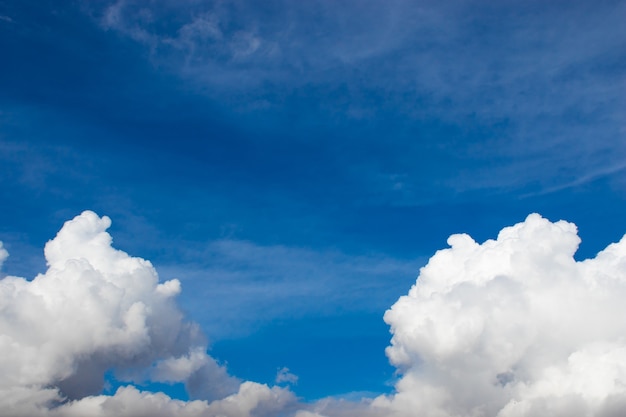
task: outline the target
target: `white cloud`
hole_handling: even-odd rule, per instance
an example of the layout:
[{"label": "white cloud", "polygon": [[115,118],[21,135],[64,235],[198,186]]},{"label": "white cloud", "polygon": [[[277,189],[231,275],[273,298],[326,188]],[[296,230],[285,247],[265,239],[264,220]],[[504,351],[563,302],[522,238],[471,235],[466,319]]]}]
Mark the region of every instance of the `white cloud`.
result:
[{"label": "white cloud", "polygon": [[[258,417],[263,416],[326,417],[449,417],[622,416],[626,411],[626,257],[626,237],[602,251],[595,258],[579,262],[572,258],[580,242],[575,225],[564,221],[553,223],[535,214],[515,226],[504,228],[495,239],[479,244],[467,235],[452,235],[448,241],[451,247],[437,252],[422,269],[415,285],[385,313],[393,335],[387,354],[400,373],[394,394],[358,401],[331,398],[300,406],[290,389],[234,380],[206,351],[206,344],[195,326],[184,321],[172,298],[181,291],[177,280],[161,283],[150,263],[112,248],[108,219],[87,211],[65,224],[56,237],[45,246],[48,270],[31,281],[9,276],[0,281],[0,406],[4,415],[37,417],[108,416]],[[115,368],[119,378],[186,383],[195,401],[180,401],[159,393],[141,391],[131,385],[120,387],[114,395],[96,395],[101,390],[104,370]],[[296,377],[285,368],[278,371],[277,382],[295,382]],[[0,246],[0,264],[8,255]]]},{"label": "white cloud", "polygon": [[142,392],[131,386],[119,388],[114,396],[93,396],[69,403],[51,411],[49,416],[70,417],[94,416],[105,417],[228,417],[277,416],[281,409],[294,402],[294,396],[287,390],[276,387],[270,388],[268,386],[251,382],[244,382],[237,392],[223,399],[210,402],[197,400],[189,402],[174,400],[162,393]]},{"label": "white cloud", "polygon": [[1,268],[4,262],[7,258],[9,254],[8,253],[4,248],[2,242],[0,242],[0,266]]},{"label": "white cloud", "polygon": [[310,405],[309,409],[301,409],[296,412],[295,417],[387,417],[390,412],[388,408],[384,408],[373,406],[371,398],[364,398],[359,401],[352,401],[330,397],[319,401]]},{"label": "white cloud", "polygon": [[208,357],[202,348],[196,348],[187,354],[187,355],[176,358],[171,357],[157,362],[152,377],[155,381],[160,381],[171,382],[187,380],[191,375],[208,364]]},{"label": "white cloud", "polygon": [[301,410],[296,413],[295,417],[324,417],[323,415],[319,414],[304,410]]},{"label": "white cloud", "polygon": [[248,381],[243,383],[237,393],[218,401],[211,403],[209,407],[209,415],[246,417],[253,416],[276,416],[288,406],[294,403],[295,398],[291,392],[285,389],[277,387],[268,388],[268,386]]},{"label": "white cloud", "polygon": [[391,361],[402,373],[395,395],[379,397],[373,404],[387,409],[391,416],[496,416],[500,417],[537,416],[598,416],[626,410],[626,342],[626,238],[610,246],[595,258],[578,263],[572,258],[580,242],[575,225],[562,221],[552,223],[534,213],[524,222],[502,230],[497,239],[478,244],[466,235],[452,235],[448,241],[452,248],[439,251],[431,258],[407,296],[401,297],[385,315],[385,320],[391,327],[393,338],[387,353]]},{"label": "white cloud", "polygon": [[[293,401],[293,394],[285,389],[246,382],[242,384],[206,353],[206,342],[196,325],[186,321],[173,300],[180,291],[180,284],[176,279],[160,283],[156,272],[149,261],[134,257],[113,248],[111,236],[105,231],[111,224],[109,217],[99,217],[93,212],[86,211],[64,225],[55,238],[47,243],[45,249],[48,270],[29,281],[23,278],[8,276],[0,280],[0,408],[3,416],[72,416],[76,415],[113,416],[210,416],[217,415],[244,417],[278,410]],[[140,392],[132,386],[122,387],[113,396],[97,395],[103,388],[104,372],[113,368],[118,379],[129,381],[185,382],[191,396],[201,400],[186,402],[174,400],[161,393]],[[7,253],[0,245],[0,264],[7,258]]]}]

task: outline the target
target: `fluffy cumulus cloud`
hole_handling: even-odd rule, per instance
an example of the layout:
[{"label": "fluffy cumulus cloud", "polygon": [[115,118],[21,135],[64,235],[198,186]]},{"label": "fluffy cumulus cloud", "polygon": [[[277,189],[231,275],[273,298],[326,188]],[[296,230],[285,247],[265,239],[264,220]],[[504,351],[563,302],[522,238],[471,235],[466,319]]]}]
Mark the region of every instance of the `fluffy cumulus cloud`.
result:
[{"label": "fluffy cumulus cloud", "polygon": [[580,242],[575,225],[564,221],[553,223],[534,213],[522,223],[503,229],[496,239],[479,244],[467,235],[452,235],[448,241],[450,248],[437,252],[422,270],[416,284],[387,311],[384,317],[394,336],[386,354],[403,375],[396,384],[396,395],[376,399],[373,405],[387,410],[385,415],[437,417],[452,416],[494,416],[503,417],[546,416],[591,417],[624,415],[626,411],[626,268],[626,238],[609,246],[593,259],[577,262],[573,256]]},{"label": "fluffy cumulus cloud", "polygon": [[[450,248],[438,251],[421,271],[415,285],[388,310],[384,317],[394,335],[386,353],[399,372],[395,393],[358,402],[331,398],[308,404],[299,404],[289,389],[235,380],[206,351],[206,343],[195,326],[185,321],[173,301],[181,286],[176,280],[161,283],[150,263],[110,247],[109,219],[87,211],[66,224],[45,249],[49,270],[31,280],[8,276],[0,280],[0,407],[3,416],[151,416],[257,417],[264,416],[325,417],[532,417],[544,416],[614,417],[626,414],[626,238],[609,246],[592,259],[577,262],[573,256],[580,242],[575,225],[564,221],[553,223],[535,214],[515,226],[504,228],[496,239],[479,244],[467,235],[452,235],[448,241]],[[163,393],[142,391],[131,384],[123,385],[112,395],[102,395],[103,374],[112,368],[119,379],[185,383],[193,399],[188,401],[174,400]],[[295,383],[295,377],[286,368],[279,370],[277,381]],[[8,254],[0,245],[0,263]]]},{"label": "fluffy cumulus cloud", "polygon": [[[66,223],[54,239],[45,244],[47,271],[30,280],[9,275],[0,280],[0,408],[2,416],[92,416],[230,416],[271,415],[294,401],[293,395],[288,390],[249,382],[241,383],[207,354],[206,342],[196,325],[185,320],[175,303],[175,297],[180,291],[180,284],[176,279],[160,283],[157,273],[148,261],[133,257],[111,246],[111,236],[106,232],[111,220],[87,211]],[[130,382],[148,381],[170,383],[182,382],[195,400],[186,402],[175,400],[162,393],[143,392],[129,384],[121,387],[111,396],[101,395],[106,371],[112,371],[119,380]],[[0,264],[9,255],[0,245]]]}]

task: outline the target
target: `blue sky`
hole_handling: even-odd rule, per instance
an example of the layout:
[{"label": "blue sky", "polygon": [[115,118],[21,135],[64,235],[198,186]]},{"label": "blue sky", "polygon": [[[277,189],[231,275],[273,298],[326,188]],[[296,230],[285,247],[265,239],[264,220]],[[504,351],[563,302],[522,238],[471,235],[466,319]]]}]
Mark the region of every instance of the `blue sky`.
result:
[{"label": "blue sky", "polygon": [[30,277],[46,270],[42,249],[65,221],[88,209],[114,220],[110,232],[117,248],[152,261],[163,280],[178,278],[182,284],[179,306],[207,333],[213,356],[240,378],[273,384],[277,370],[287,366],[299,378],[293,392],[307,400],[367,391],[371,396],[391,391],[395,376],[384,351],[391,337],[381,316],[415,281],[421,266],[455,233],[468,233],[481,242],[534,211],[554,221],[563,219],[577,223],[582,242],[577,259],[590,257],[626,232],[625,46],[624,1],[343,1],[100,1],[8,1],[0,1],[0,208],[0,239],[10,254],[2,273]]}]

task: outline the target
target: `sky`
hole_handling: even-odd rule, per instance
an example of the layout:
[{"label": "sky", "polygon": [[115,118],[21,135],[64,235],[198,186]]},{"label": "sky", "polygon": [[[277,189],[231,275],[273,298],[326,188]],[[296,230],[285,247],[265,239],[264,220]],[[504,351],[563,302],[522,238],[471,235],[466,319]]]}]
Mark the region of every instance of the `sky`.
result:
[{"label": "sky", "polygon": [[620,300],[626,292],[626,163],[626,1],[404,1],[105,0],[101,1],[0,0],[0,376],[0,407],[16,416],[139,415],[258,417],[427,416],[618,416],[626,410],[626,312]]}]

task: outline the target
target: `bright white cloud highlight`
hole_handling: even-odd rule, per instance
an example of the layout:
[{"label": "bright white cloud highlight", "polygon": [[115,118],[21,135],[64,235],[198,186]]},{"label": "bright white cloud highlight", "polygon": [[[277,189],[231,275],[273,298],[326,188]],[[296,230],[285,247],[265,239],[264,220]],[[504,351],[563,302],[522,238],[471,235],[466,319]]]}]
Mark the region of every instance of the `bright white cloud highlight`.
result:
[{"label": "bright white cloud highlight", "polygon": [[408,295],[400,298],[385,315],[385,320],[391,327],[393,338],[387,353],[391,361],[403,373],[394,396],[377,398],[373,405],[387,409],[390,416],[486,416],[510,417],[533,416],[617,416],[626,413],[626,266],[626,238],[608,247],[593,259],[578,263],[573,257],[580,241],[575,225],[564,221],[553,223],[534,213],[522,223],[503,229],[496,239],[479,244],[467,235],[452,235],[448,241],[451,247],[437,252],[423,269]]},{"label": "bright white cloud highlight", "polygon": [[[87,211],[64,225],[55,238],[47,243],[44,251],[49,270],[30,281],[23,278],[8,276],[0,280],[0,408],[2,416],[213,416],[246,417],[252,415],[267,415],[293,401],[293,396],[288,390],[249,382],[240,383],[206,353],[206,342],[195,324],[186,321],[173,300],[180,291],[180,284],[176,279],[160,283],[156,272],[149,262],[112,248],[112,238],[106,231],[111,223],[109,218]],[[121,388],[112,396],[96,395],[102,390],[105,370],[113,369],[119,379],[129,381],[184,382],[191,396],[201,400],[186,402],[174,400],[164,394],[141,392],[131,386]],[[0,264],[9,255],[0,245]]]}]

